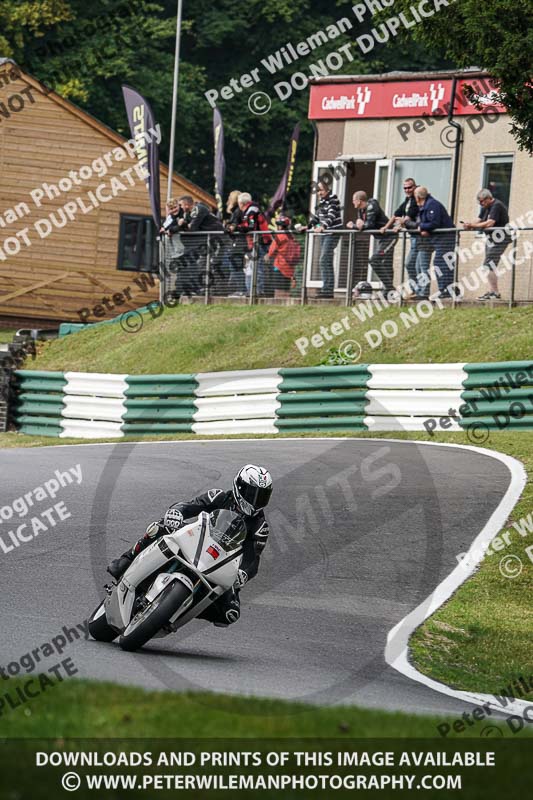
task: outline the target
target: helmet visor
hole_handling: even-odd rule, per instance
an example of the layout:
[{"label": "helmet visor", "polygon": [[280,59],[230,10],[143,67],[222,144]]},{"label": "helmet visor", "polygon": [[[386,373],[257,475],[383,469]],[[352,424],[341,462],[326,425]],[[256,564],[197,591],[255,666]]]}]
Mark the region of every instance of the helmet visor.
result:
[{"label": "helmet visor", "polygon": [[239,479],[238,484],[238,491],[242,498],[255,510],[261,509],[267,506],[272,493],[272,486],[264,487],[259,487],[251,485]]}]

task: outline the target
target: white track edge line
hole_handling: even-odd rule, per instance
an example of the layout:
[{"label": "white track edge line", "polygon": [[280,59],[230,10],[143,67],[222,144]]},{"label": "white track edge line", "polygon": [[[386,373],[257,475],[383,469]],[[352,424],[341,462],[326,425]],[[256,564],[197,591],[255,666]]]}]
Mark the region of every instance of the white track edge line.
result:
[{"label": "white track edge line", "polygon": [[375,437],[264,437],[260,438],[168,440],[144,442],[115,442],[54,445],[44,445],[38,449],[78,447],[113,446],[132,444],[137,445],[221,443],[234,443],[268,441],[285,442],[342,441],[378,441],[469,450],[498,460],[506,465],[511,474],[511,481],[504,496],[482,530],[474,540],[468,551],[468,570],[459,564],[446,579],[437,586],[433,593],[402,620],[389,632],[384,656],[388,665],[405,676],[443,694],[477,705],[485,704],[501,713],[513,712],[519,714],[532,704],[522,700],[510,701],[504,708],[492,695],[456,690],[419,672],[408,660],[408,641],[414,630],[440,608],[451,596],[473,573],[484,557],[480,545],[489,543],[503,527],[510,513],[518,501],[527,483],[527,474],[523,465],[517,459],[499,452],[471,445],[439,442],[427,442],[410,439],[398,439]]},{"label": "white track edge line", "polygon": [[409,640],[415,629],[436,612],[475,571],[485,556],[482,545],[488,545],[497,534],[504,527],[510,513],[518,501],[527,483],[527,474],[523,465],[517,459],[502,453],[473,446],[452,444],[444,445],[473,451],[496,459],[507,466],[511,474],[511,481],[503,498],[481,531],[472,543],[462,564],[458,564],[447,578],[443,580],[429,596],[393,628],[388,634],[385,652],[385,659],[389,665],[402,674],[436,691],[475,705],[486,705],[491,709],[500,713],[521,715],[531,703],[519,699],[509,700],[505,706],[497,700],[495,696],[468,691],[456,690],[419,672],[408,659],[408,646]]}]

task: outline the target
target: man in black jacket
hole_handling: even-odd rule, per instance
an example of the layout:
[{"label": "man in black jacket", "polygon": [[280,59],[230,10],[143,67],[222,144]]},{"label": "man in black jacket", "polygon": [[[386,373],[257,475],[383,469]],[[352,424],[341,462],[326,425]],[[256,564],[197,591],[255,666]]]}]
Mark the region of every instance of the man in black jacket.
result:
[{"label": "man in black jacket", "polygon": [[365,191],[356,191],[353,196],[353,204],[356,211],[356,221],[347,223],[347,227],[363,231],[375,231],[381,233],[382,235],[373,235],[376,241],[375,250],[369,262],[371,266],[383,283],[383,290],[385,295],[394,290],[393,279],[393,262],[394,248],[397,242],[397,234],[383,235],[383,232],[390,220],[381,208],[377,199],[368,197]]},{"label": "man in black jacket", "polygon": [[220,627],[224,627],[237,621],[240,616],[239,590],[257,574],[261,556],[269,536],[269,527],[263,510],[269,502],[272,492],[272,479],[270,473],[264,468],[246,464],[235,477],[232,490],[212,489],[189,501],[177,503],[169,508],[162,519],[149,525],[144,536],[139,539],[133,547],[109,565],[108,572],[118,581],[137,556],[156,539],[180,528],[186,520],[196,517],[203,511],[211,512],[217,509],[228,509],[242,516],[247,532],[243,547],[243,554],[237,582],[234,587],[223,594],[198,617],[209,621]]},{"label": "man in black jacket", "polygon": [[199,232],[223,232],[224,228],[223,224],[212,212],[207,205],[199,201],[195,202],[191,196],[186,195],[179,198],[179,205],[183,212],[183,218],[178,223],[182,231]]},{"label": "man in black jacket", "polygon": [[[223,254],[224,238],[221,234],[225,231],[223,224],[212,212],[207,205],[199,201],[195,202],[191,196],[185,195],[179,198],[179,205],[183,215],[178,221],[179,230],[183,235],[183,241],[186,248],[185,258],[189,273],[188,277],[192,293],[197,293],[205,290],[205,275],[206,259],[209,245],[211,255],[210,271],[209,282],[215,280],[220,285],[223,276],[221,272],[220,261]],[[207,237],[208,233],[218,234],[211,237]],[[199,234],[205,232],[205,236]]]}]

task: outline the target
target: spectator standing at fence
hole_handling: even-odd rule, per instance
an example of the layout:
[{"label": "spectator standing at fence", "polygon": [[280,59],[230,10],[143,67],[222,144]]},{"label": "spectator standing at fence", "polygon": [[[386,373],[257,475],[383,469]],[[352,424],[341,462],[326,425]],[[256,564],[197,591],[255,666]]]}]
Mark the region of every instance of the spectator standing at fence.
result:
[{"label": "spectator standing at fence", "polygon": [[[405,229],[410,232],[410,251],[405,266],[407,273],[410,291],[409,300],[429,295],[429,287],[419,287],[418,282],[417,261],[421,258],[428,260],[429,254],[425,251],[419,249],[420,237],[418,230],[419,209],[414,194],[417,184],[413,178],[406,178],[403,182],[403,187],[405,198],[387,224],[380,230],[383,234],[392,227]],[[428,273],[429,264],[422,266],[422,272]]]},{"label": "spectator standing at fence", "polygon": [[242,214],[241,213],[238,202],[238,198],[242,191],[238,190],[234,190],[229,193],[227,200],[225,216],[225,221],[227,226],[236,225],[241,221]]},{"label": "spectator standing at fence", "polygon": [[224,268],[229,274],[228,295],[232,297],[240,297],[245,296],[244,261],[244,256],[246,249],[246,243],[244,235],[235,233],[238,226],[242,221],[242,213],[239,207],[238,198],[241,193],[240,190],[233,190],[228,196],[226,208],[225,220],[226,230],[229,236],[229,240],[224,255]]},{"label": "spectator standing at fence", "polygon": [[339,199],[331,190],[328,184],[324,181],[319,181],[317,191],[319,199],[315,214],[310,222],[315,225],[314,231],[321,234],[319,264],[321,273],[322,287],[317,296],[323,299],[332,299],[334,288],[334,268],[333,264],[335,251],[340,241],[340,235],[334,232],[342,229],[341,209]]},{"label": "spectator standing at fence", "polygon": [[394,249],[397,242],[397,235],[392,233],[387,235],[385,232],[389,223],[389,219],[380,206],[376,198],[368,198],[365,191],[356,191],[353,196],[353,204],[356,211],[356,222],[348,222],[346,227],[360,231],[377,231],[379,235],[373,234],[376,241],[375,250],[369,261],[370,265],[382,282],[385,296],[394,289],[393,278],[393,261]]},{"label": "spectator standing at fence", "polygon": [[481,213],[476,221],[463,224],[464,229],[472,231],[479,230],[484,232],[486,237],[485,256],[483,266],[489,271],[487,276],[490,290],[476,299],[483,301],[501,299],[501,295],[498,290],[498,280],[496,269],[504,252],[512,240],[508,230],[496,230],[492,233],[488,232],[494,228],[506,228],[509,222],[508,210],[504,203],[494,197],[490,189],[482,189],[476,197],[481,207]]},{"label": "spectator standing at fence", "polygon": [[191,212],[194,206],[194,199],[187,195],[178,199],[179,209],[179,216],[176,221],[177,229],[180,233],[180,237],[184,247],[184,253],[180,259],[181,265],[178,275],[177,288],[180,294],[195,295],[199,293],[201,289],[201,285],[198,280],[198,271],[196,263],[199,256],[199,245],[197,237],[188,236],[188,231],[191,219]]},{"label": "spectator standing at fence", "polygon": [[258,204],[253,201],[251,195],[245,192],[239,195],[238,202],[241,213],[241,220],[236,227],[237,232],[246,234],[245,273],[246,289],[250,294],[254,264],[257,270],[256,292],[258,296],[272,296],[273,292],[271,274],[266,274],[264,259],[271,242],[271,235],[268,231],[268,223]]},{"label": "spectator standing at fence", "polygon": [[290,297],[290,289],[295,283],[295,268],[301,258],[301,247],[290,230],[293,221],[288,217],[282,214],[276,220],[277,231],[273,236],[268,253],[265,257],[265,263],[273,262],[273,272],[274,298],[279,299]]},{"label": "spectator standing at fence", "polygon": [[183,211],[181,210],[177,199],[171,198],[166,205],[166,217],[159,231],[163,242],[163,251],[165,275],[165,280],[172,273],[176,274],[175,286],[173,292],[174,298],[179,298],[182,292],[182,275],[180,274],[183,264],[182,260],[185,252],[185,248],[179,234],[179,220],[183,215]]},{"label": "spectator standing at fence", "polygon": [[[195,291],[204,291],[207,280],[215,285],[212,290],[217,293],[223,292],[224,275],[221,266],[223,247],[222,236],[218,235],[224,233],[224,225],[216,216],[207,205],[199,201],[195,202],[191,196],[185,195],[180,198],[180,206],[183,210],[185,216],[179,221],[180,229],[195,236],[190,236],[189,252],[190,256],[189,262],[193,271],[191,275],[191,288]],[[206,261],[208,250],[208,242],[211,256],[210,276],[206,279]],[[207,233],[214,233],[213,237],[208,237]],[[205,236],[198,235],[205,232]]]},{"label": "spectator standing at fence", "polygon": [[173,235],[175,233],[179,232],[178,222],[183,213],[179,205],[178,200],[171,198],[166,205],[166,217],[160,229],[161,234]]},{"label": "spectator standing at fence", "polygon": [[195,202],[192,197],[187,195],[180,198],[180,206],[184,212],[184,217],[179,223],[180,227],[185,230],[192,232],[222,232],[224,228],[223,224],[207,205],[199,201]]},{"label": "spectator standing at fence", "polygon": [[449,288],[454,279],[454,267],[448,265],[455,262],[455,232],[435,232],[440,229],[454,229],[455,225],[443,204],[434,198],[426,187],[419,186],[415,190],[415,196],[420,212],[418,229],[422,238],[419,246],[420,250],[426,254],[427,258],[418,260],[419,277],[418,281],[419,287],[430,286],[429,270],[431,255],[434,252],[434,268],[437,278],[440,299],[449,299],[453,296]]}]

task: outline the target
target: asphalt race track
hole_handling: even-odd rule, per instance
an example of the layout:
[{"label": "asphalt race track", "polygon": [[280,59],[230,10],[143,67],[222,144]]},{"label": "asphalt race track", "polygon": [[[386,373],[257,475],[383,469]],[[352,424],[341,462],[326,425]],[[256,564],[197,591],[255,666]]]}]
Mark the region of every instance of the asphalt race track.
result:
[{"label": "asphalt race track", "polygon": [[[386,664],[383,655],[388,631],[432,592],[457,564],[456,555],[465,551],[490,517],[510,484],[508,467],[493,458],[469,450],[376,440],[303,439],[120,444],[0,450],[0,509],[54,477],[54,473],[82,465],[82,483],[60,486],[56,498],[39,501],[22,520],[18,515],[0,522],[0,536],[9,549],[9,531],[61,501],[72,516],[45,531],[7,552],[0,551],[3,604],[0,666],[4,666],[86,619],[102,597],[106,563],[142,534],[148,522],[160,517],[168,505],[211,487],[228,487],[237,468],[250,461],[267,466],[273,473],[276,488],[269,515],[272,532],[258,577],[242,591],[242,619],[229,629],[218,629],[203,621],[194,622],[178,634],[155,642],[139,654],[123,653],[118,646],[80,639],[67,646],[62,657],[72,657],[81,677],[110,680],[144,687],[249,694],[324,704],[355,703],[363,706],[415,712],[463,712],[467,706],[404,677]],[[46,667],[60,660],[49,658]]]}]

